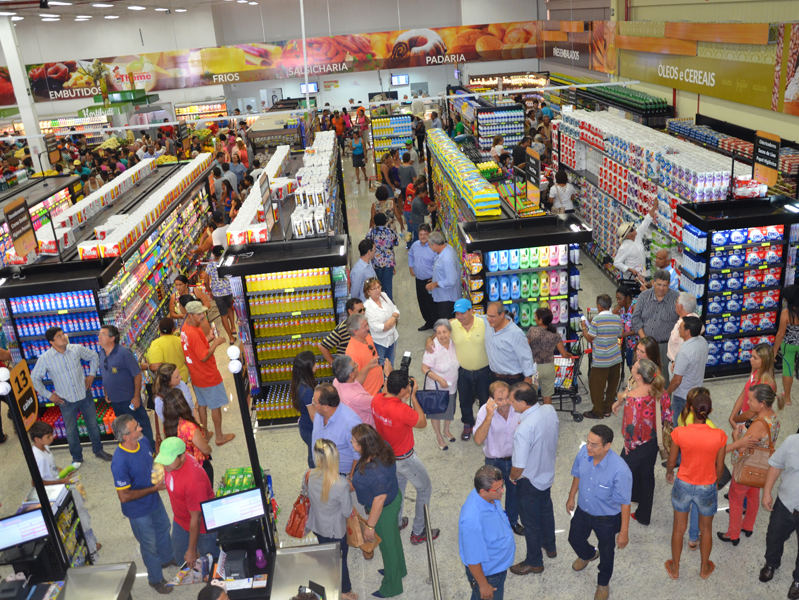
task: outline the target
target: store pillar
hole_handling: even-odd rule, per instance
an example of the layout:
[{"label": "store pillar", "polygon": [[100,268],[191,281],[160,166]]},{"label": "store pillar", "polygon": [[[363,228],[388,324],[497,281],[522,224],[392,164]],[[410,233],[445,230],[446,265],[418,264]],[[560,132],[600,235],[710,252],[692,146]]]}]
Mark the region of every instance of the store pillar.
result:
[{"label": "store pillar", "polygon": [[[41,135],[38,116],[35,109],[26,69],[21,53],[15,30],[14,24],[9,17],[0,17],[0,45],[5,56],[19,111],[28,140],[35,170],[47,170],[51,168],[46,151],[43,137],[33,137]],[[39,160],[36,156],[41,152],[41,169],[39,169]]]}]

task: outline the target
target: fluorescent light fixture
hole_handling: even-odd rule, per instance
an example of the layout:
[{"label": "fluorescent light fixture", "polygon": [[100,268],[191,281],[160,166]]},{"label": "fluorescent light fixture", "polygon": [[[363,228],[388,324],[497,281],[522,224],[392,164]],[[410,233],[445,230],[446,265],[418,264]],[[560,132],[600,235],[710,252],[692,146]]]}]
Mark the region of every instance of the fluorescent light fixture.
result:
[{"label": "fluorescent light fixture", "polygon": [[46,18],[42,19],[42,22],[56,22],[60,21],[60,18]]},{"label": "fluorescent light fixture", "polygon": [[794,213],[799,213],[799,206],[795,205],[786,205],[785,208],[790,211]]},{"label": "fluorescent light fixture", "polygon": [[89,21],[89,19],[83,18],[75,18],[75,21],[78,22],[85,22]]},{"label": "fluorescent light fixture", "polygon": [[14,16],[18,14],[15,12],[0,12],[0,16]]},{"label": "fluorescent light fixture", "polygon": [[576,232],[582,231],[581,230],[581,228],[579,226],[575,224],[571,224],[569,228]]},{"label": "fluorescent light fixture", "polygon": [[103,18],[108,19],[117,19],[120,17],[116,15],[108,15]]},{"label": "fluorescent light fixture", "polygon": [[59,18],[60,16],[61,15],[53,14],[40,14],[39,16],[44,19],[49,18]]},{"label": "fluorescent light fixture", "polygon": [[55,0],[50,0],[49,2],[50,6],[70,6],[74,3],[70,2],[66,2]]},{"label": "fluorescent light fixture", "polygon": [[179,8],[180,9],[175,9],[175,12],[182,13],[188,12],[187,11],[187,9]]},{"label": "fluorescent light fixture", "polygon": [[92,16],[86,15],[77,15],[76,18],[83,19],[88,19],[92,18]]},{"label": "fluorescent light fixture", "polygon": [[146,10],[146,7],[136,5],[132,5],[127,7],[129,11],[130,10],[137,11],[141,11]]},{"label": "fluorescent light fixture", "polygon": [[13,21],[19,21],[24,20],[24,17],[19,16],[15,16],[10,19]]},{"label": "fluorescent light fixture", "polygon": [[258,2],[254,2],[253,1],[249,2],[249,5],[253,6],[257,6],[258,4]]},{"label": "fluorescent light fixture", "polygon": [[96,3],[91,6],[98,8],[112,8],[113,6],[114,5],[101,3]]},{"label": "fluorescent light fixture", "polygon": [[158,12],[167,12],[171,9],[165,8],[155,8],[155,11]]}]

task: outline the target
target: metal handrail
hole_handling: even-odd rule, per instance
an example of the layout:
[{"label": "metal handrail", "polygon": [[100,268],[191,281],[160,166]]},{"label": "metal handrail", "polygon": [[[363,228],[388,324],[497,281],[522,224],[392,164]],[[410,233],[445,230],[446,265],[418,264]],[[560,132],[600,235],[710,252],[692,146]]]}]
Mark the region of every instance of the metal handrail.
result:
[{"label": "metal handrail", "polygon": [[432,534],[433,529],[431,525],[429,508],[426,503],[424,507],[425,531],[428,533],[427,538],[427,544],[428,563],[433,591],[433,596],[434,600],[441,600],[442,597],[434,545]]}]

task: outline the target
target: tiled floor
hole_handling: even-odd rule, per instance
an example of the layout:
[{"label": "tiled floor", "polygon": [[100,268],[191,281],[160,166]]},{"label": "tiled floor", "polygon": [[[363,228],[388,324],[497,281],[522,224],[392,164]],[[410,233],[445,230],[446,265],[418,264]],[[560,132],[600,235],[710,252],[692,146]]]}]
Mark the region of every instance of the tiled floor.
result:
[{"label": "tiled floor", "polygon": [[[743,538],[738,548],[715,541],[712,557],[718,568],[708,581],[699,580],[699,553],[685,550],[680,580],[670,580],[662,565],[669,556],[673,513],[664,469],[658,465],[655,511],[649,528],[631,522],[629,547],[617,552],[614,576],[610,584],[612,599],[670,598],[739,599],[750,597],[783,598],[790,584],[797,544],[789,540],[782,567],[769,585],[757,582],[758,569],[762,566],[768,515],[761,509],[753,537]],[[435,544],[443,599],[454,600],[470,597],[458,551],[457,525],[460,506],[472,487],[473,472],[483,463],[483,451],[472,442],[453,442],[445,453],[438,449],[432,430],[416,431],[416,448],[433,480],[432,521],[443,532]],[[575,423],[569,414],[560,412],[560,438],[556,477],[553,490],[559,557],[546,560],[543,575],[508,576],[505,598],[567,599],[592,599],[596,583],[596,562],[578,574],[570,568],[575,557],[567,541],[569,520],[565,505],[571,482],[570,470],[574,456],[593,422]],[[107,464],[89,457],[80,472],[90,497],[87,503],[98,540],[102,543],[101,562],[136,561],[140,573],[144,573],[136,542],[121,512]],[[305,447],[295,426],[256,433],[261,465],[270,469],[281,510],[281,533],[305,471]],[[402,313],[398,351],[413,352],[412,372],[418,379],[425,335],[416,329],[422,323],[416,303],[414,285],[408,271],[406,251],[401,247],[396,249],[397,265],[394,287],[395,300]],[[0,469],[2,516],[10,515],[30,488],[29,476],[22,465],[21,451],[13,436],[0,449]],[[353,248],[367,232],[372,196],[364,183],[356,185],[348,159],[345,168],[347,204]],[[432,598],[425,545],[410,546],[408,529],[402,534],[408,570],[403,597],[415,599]],[[246,465],[247,459],[238,407],[232,403],[225,413],[225,430],[237,433],[236,441],[214,450],[215,473],[222,474],[227,467]],[[379,587],[381,558],[367,562],[356,552],[351,552],[349,562],[354,592],[367,599]],[[723,425],[745,381],[740,378],[707,382],[716,403],[715,421]],[[581,307],[593,305],[597,293],[614,293],[612,284],[586,259],[581,273]],[[790,407],[781,413],[783,439],[799,425],[796,407]],[[228,370],[225,347],[217,350],[217,360],[228,390],[235,389]],[[140,576],[133,591],[135,598],[157,597]],[[614,449],[621,451],[620,415],[606,420],[617,434]],[[196,598],[199,585],[175,590],[173,598]],[[415,492],[409,485],[405,513],[412,518]],[[727,515],[720,512],[715,521],[714,530],[726,529]],[[67,450],[54,451],[58,465],[69,463]],[[525,541],[517,536],[517,561],[524,558]],[[461,429],[458,410],[451,432],[459,436]],[[591,405],[587,394],[583,394],[585,410]],[[728,505],[720,494],[720,507]],[[169,511],[167,495],[162,495]]]}]

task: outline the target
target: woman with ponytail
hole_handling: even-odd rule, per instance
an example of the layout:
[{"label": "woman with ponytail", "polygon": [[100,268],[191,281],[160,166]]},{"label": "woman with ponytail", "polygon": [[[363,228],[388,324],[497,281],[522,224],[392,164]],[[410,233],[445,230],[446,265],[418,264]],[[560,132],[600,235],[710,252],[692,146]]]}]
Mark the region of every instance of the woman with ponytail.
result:
[{"label": "woman with ponytail", "polygon": [[[715,565],[709,559],[712,548],[712,522],[717,509],[718,492],[716,483],[723,473],[726,450],[727,436],[722,430],[710,428],[706,421],[712,412],[712,401],[708,393],[696,393],[693,398],[689,416],[694,422],[674,429],[671,435],[672,444],[666,468],[666,480],[673,484],[672,499],[674,518],[671,544],[672,558],[664,564],[671,579],[678,579],[684,536],[692,506],[696,506],[699,516],[701,569],[700,578],[707,579],[715,569]],[[676,479],[674,475],[674,468],[681,453],[681,464]]]},{"label": "woman with ponytail", "polygon": [[[734,441],[726,446],[726,453],[732,453],[733,466],[745,458],[745,450],[754,447],[768,448],[775,446],[780,428],[780,423],[772,407],[775,401],[781,410],[784,406],[784,399],[782,395],[778,396],[770,385],[764,383],[751,386],[748,391],[748,408],[752,415],[748,420],[740,424],[733,433]],[[729,497],[729,523],[727,533],[718,532],[718,538],[737,547],[742,530],[747,537],[751,537],[760,502],[760,488],[741,485],[734,480],[730,482]],[[743,510],[745,497],[747,510],[744,518]]]},{"label": "woman with ponytail", "polygon": [[554,357],[556,349],[564,359],[574,357],[566,350],[561,337],[552,323],[554,315],[548,307],[539,307],[534,314],[536,326],[528,329],[527,336],[537,368],[539,385],[542,398],[544,404],[551,404],[555,388],[556,372]]},{"label": "woman with ponytail", "polygon": [[767,344],[760,344],[753,349],[750,358],[751,372],[746,384],[735,403],[730,416],[729,421],[734,430],[742,423],[748,420],[752,416],[748,401],[750,388],[759,384],[768,384],[776,393],[776,384],[774,370],[775,357],[773,347]]},{"label": "woman with ponytail", "polygon": [[634,383],[632,390],[622,393],[612,407],[615,414],[624,403],[622,430],[624,441],[624,449],[621,455],[631,470],[633,478],[632,501],[638,503],[638,509],[630,516],[643,525],[649,525],[651,516],[655,486],[655,478],[654,469],[658,454],[657,429],[656,421],[657,399],[660,403],[662,422],[671,422],[672,416],[670,399],[664,390],[664,380],[657,367],[651,360],[644,358],[633,365],[632,376]]}]

